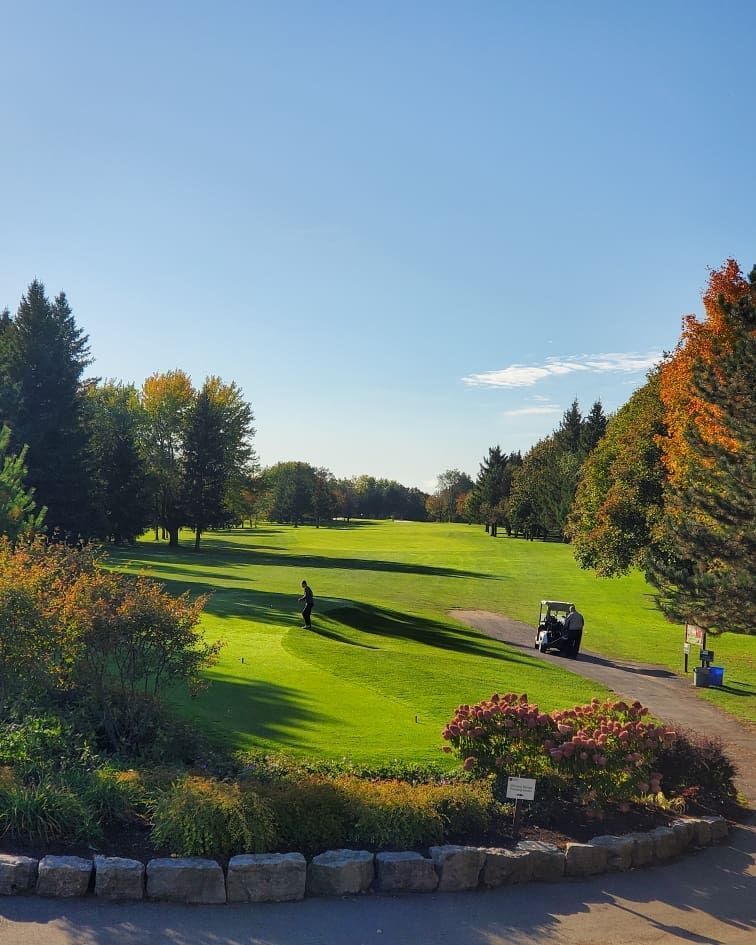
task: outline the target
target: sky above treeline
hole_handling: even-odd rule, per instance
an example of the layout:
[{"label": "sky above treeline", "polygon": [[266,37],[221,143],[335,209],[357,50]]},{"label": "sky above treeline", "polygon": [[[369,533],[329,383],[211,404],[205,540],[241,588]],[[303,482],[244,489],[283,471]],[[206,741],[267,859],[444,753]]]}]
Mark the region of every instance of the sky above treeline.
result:
[{"label": "sky above treeline", "polygon": [[29,281],[38,276],[51,294],[66,290],[78,322],[90,335],[95,375],[141,383],[148,374],[181,366],[199,384],[208,373],[238,382],[255,411],[259,460],[302,459],[346,477],[366,472],[430,489],[437,473],[454,466],[474,475],[489,445],[523,451],[552,430],[575,397],[586,412],[597,398],[609,412],[625,402],[663,351],[674,348],[684,313],[698,312],[708,270],[733,255],[747,272],[756,261],[754,2],[637,2],[357,2],[73,3],[2,4],[0,110],[0,303],[14,310]]}]

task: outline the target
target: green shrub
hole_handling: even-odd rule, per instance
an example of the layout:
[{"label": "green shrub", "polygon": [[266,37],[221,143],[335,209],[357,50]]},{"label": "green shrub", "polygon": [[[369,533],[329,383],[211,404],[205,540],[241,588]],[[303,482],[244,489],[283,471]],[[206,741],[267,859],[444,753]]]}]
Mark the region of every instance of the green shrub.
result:
[{"label": "green shrub", "polygon": [[376,850],[414,848],[449,839],[483,835],[490,826],[495,805],[490,782],[454,782],[446,784],[423,783],[415,784],[393,779],[375,781],[349,776],[332,779],[303,774],[295,776],[289,768],[289,776],[280,780],[253,781],[254,787],[269,803],[274,813],[280,842],[284,848],[312,855],[328,849],[357,845]]},{"label": "green shrub", "polygon": [[343,783],[346,791],[355,798],[358,812],[352,831],[351,840],[354,844],[376,850],[387,849],[409,849],[442,841],[444,833],[444,820],[434,805],[432,794],[426,787],[416,787],[401,781],[372,782],[346,778]]},{"label": "green shrub", "polygon": [[98,824],[127,823],[137,820],[147,809],[146,793],[139,774],[132,770],[123,771],[107,766],[85,772],[77,772],[65,778],[65,782],[69,788],[80,796]]},{"label": "green shrub", "polygon": [[452,783],[445,785],[430,785],[425,788],[444,825],[444,839],[451,842],[473,836],[482,836],[489,830],[496,805],[492,791],[492,782],[487,779],[478,782],[470,783]]},{"label": "green shrub", "polygon": [[5,783],[0,788],[0,837],[7,836],[13,839],[31,842],[56,840],[74,843],[99,839],[100,833],[99,828],[85,800],[67,787],[47,780],[39,784]]},{"label": "green shrub", "polygon": [[36,716],[28,716],[19,720],[0,723],[0,765],[11,765],[20,773],[27,773],[37,777],[43,773],[51,773],[80,768],[91,763],[95,756],[91,740],[81,732],[72,720],[51,714]]},{"label": "green shrub", "polygon": [[185,776],[172,784],[168,790],[159,795],[152,807],[153,828],[151,838],[155,847],[168,847],[174,853],[191,856],[230,856],[236,854],[268,851],[275,846],[275,832],[273,816],[268,806],[259,796],[249,789],[242,791],[239,785],[193,776]]},{"label": "green shrub", "polygon": [[350,842],[358,813],[355,798],[339,783],[311,776],[304,776],[297,780],[253,782],[254,788],[268,804],[273,812],[279,841],[283,849],[297,851],[310,855],[332,848],[343,847]]}]

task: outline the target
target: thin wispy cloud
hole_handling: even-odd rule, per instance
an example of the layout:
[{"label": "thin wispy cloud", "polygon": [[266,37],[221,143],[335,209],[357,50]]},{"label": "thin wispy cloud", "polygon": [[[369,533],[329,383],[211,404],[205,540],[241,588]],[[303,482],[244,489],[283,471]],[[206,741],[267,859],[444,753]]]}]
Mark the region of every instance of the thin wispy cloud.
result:
[{"label": "thin wispy cloud", "polygon": [[650,369],[662,359],[663,352],[654,351],[645,353],[630,352],[620,353],[608,353],[562,358],[556,357],[548,358],[541,364],[530,365],[514,364],[500,370],[468,375],[462,380],[470,386],[478,386],[507,388],[528,387],[550,377],[557,377],[581,372],[596,373],[641,373]]}]

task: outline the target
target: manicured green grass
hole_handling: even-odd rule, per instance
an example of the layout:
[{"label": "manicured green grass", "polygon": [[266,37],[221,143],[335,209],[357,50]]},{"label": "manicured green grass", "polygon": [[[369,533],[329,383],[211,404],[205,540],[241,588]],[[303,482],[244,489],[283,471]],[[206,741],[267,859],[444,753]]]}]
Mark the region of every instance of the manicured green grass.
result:
[{"label": "manicured green grass", "polygon": [[[209,673],[211,688],[185,709],[236,747],[264,747],[329,758],[439,760],[440,729],[458,704],[489,696],[494,691],[524,691],[546,709],[587,700],[601,690],[560,668],[558,660],[545,664],[521,649],[507,647],[451,620],[446,612],[455,607],[489,609],[535,624],[541,597],[575,599],[586,618],[585,647],[607,654],[638,658],[679,668],[682,650],[682,628],[669,626],[654,608],[650,591],[638,574],[614,581],[599,580],[575,566],[568,546],[487,537],[481,528],[455,525],[361,522],[324,528],[272,526],[207,534],[200,554],[192,552],[188,535],[178,551],[146,538],[134,549],[113,554],[115,566],[167,580],[170,591],[213,592],[202,621],[209,636],[227,641],[219,664]],[[714,642],[718,661],[726,664],[729,689],[707,694],[741,717],[752,718],[756,692],[754,640],[728,636]],[[302,578],[306,578],[316,592],[315,632],[301,630],[297,601]]]}]

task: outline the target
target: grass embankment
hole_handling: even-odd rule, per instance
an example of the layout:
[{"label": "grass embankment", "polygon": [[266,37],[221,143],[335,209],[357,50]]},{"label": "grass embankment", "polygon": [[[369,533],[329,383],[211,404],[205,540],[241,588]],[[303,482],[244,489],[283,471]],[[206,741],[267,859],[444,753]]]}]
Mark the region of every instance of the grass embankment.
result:
[{"label": "grass embankment", "polygon": [[[464,627],[446,615],[452,607],[490,609],[534,624],[541,597],[575,599],[585,616],[587,649],[681,668],[682,630],[668,624],[654,608],[651,592],[638,574],[608,582],[578,569],[567,546],[487,537],[481,528],[431,524],[358,522],[319,529],[272,526],[207,534],[199,555],[190,550],[189,535],[178,551],[146,538],[135,548],[114,553],[114,565],[166,580],[171,591],[213,592],[202,621],[207,633],[228,643],[211,674],[212,688],[186,709],[236,747],[260,747],[331,758],[345,756],[358,761],[398,758],[408,761],[439,760],[440,729],[460,702],[474,702],[496,691],[525,691],[546,710],[584,701],[604,691],[555,665],[546,664]],[[741,718],[753,718],[756,690],[756,640],[728,635],[713,642],[718,662],[727,666],[728,688],[705,695]],[[313,633],[301,629],[297,601],[302,577],[312,585],[317,598]]]}]

